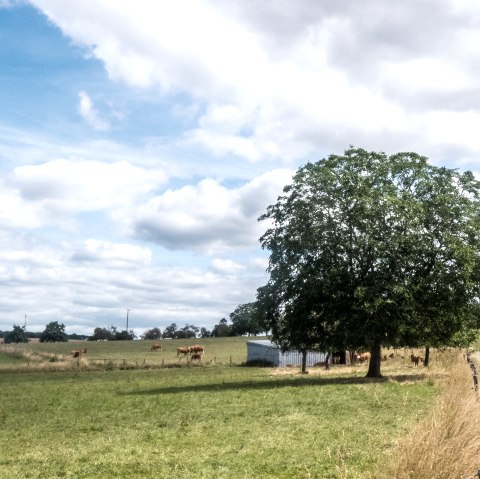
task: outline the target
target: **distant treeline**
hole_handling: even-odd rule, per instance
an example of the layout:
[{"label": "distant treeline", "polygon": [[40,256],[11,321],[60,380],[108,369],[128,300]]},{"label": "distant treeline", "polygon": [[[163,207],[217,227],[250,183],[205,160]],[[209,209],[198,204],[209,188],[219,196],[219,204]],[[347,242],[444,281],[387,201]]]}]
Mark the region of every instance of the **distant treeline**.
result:
[{"label": "distant treeline", "polygon": [[[66,336],[68,340],[85,340],[89,338],[89,335],[73,333],[74,334],[67,334]],[[37,332],[25,331],[25,334],[28,339],[40,339],[42,336],[43,332]],[[4,331],[0,330],[0,338],[5,338],[12,331]]]},{"label": "distant treeline", "polygon": [[[269,328],[264,313],[256,302],[239,305],[229,316],[230,323],[226,318],[222,318],[211,331],[206,328],[187,324],[183,327],[178,327],[174,322],[162,331],[157,327],[145,331],[140,337],[144,339],[179,339],[236,336],[251,335],[256,335],[268,332]],[[101,327],[95,327],[93,335],[77,334],[66,334],[65,325],[55,321],[48,324],[43,332],[33,332],[27,331],[25,326],[13,325],[12,331],[0,331],[0,337],[7,343],[27,342],[32,339],[38,339],[42,342],[58,342],[70,340],[106,341],[127,340],[134,340],[137,336],[134,331],[118,330],[117,326]]]}]

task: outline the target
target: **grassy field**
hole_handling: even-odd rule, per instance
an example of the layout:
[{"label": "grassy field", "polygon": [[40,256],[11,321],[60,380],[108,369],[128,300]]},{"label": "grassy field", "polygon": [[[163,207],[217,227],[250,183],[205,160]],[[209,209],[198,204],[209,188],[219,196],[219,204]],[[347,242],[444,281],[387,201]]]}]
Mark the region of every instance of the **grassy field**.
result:
[{"label": "grassy field", "polygon": [[[23,352],[30,356],[32,366],[36,360],[49,359],[50,363],[65,360],[73,362],[70,352],[75,349],[82,349],[87,348],[87,354],[82,357],[92,365],[96,364],[100,366],[107,363],[111,366],[119,367],[128,366],[153,366],[186,364],[188,358],[182,357],[178,358],[176,354],[176,347],[198,344],[205,347],[205,353],[203,359],[203,365],[216,365],[239,364],[246,361],[247,355],[246,338],[231,337],[233,338],[212,338],[181,340],[161,340],[162,351],[151,351],[151,345],[160,341],[125,341],[91,342],[43,343],[33,343],[19,344],[12,347],[16,350]],[[0,354],[4,350],[11,349],[7,346],[0,346]]]},{"label": "grassy field", "polygon": [[[296,369],[286,370],[241,367],[237,365],[246,359],[245,337],[196,341],[207,346],[207,356],[217,357],[216,363],[205,367],[196,367],[94,371],[58,371],[18,369],[4,369],[0,374],[0,478],[154,478],[167,476],[177,478],[365,478],[374,471],[380,460],[394,451],[396,443],[431,407],[439,389],[435,381],[400,360],[385,365],[385,373],[392,374],[389,380],[378,382],[365,380],[366,365],[353,368],[333,368],[330,372],[316,369],[306,376],[299,375]],[[157,353],[149,351],[149,342],[87,343],[89,357],[136,361]],[[25,350],[57,355],[73,350],[73,343],[59,345],[26,345]],[[163,355],[170,360],[177,361],[173,353],[176,346],[187,342],[166,341]]]}]

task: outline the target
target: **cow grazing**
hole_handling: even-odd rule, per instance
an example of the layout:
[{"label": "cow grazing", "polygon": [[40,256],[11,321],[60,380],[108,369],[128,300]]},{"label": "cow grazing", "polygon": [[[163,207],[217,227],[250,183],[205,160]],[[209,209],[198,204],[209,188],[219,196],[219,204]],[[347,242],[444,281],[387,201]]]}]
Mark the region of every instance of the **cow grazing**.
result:
[{"label": "cow grazing", "polygon": [[363,352],[365,353],[360,353],[356,354],[355,359],[357,361],[361,363],[363,363],[370,360],[371,356],[371,353],[369,352]]},{"label": "cow grazing", "polygon": [[151,346],[151,351],[162,351],[162,345],[158,343],[156,343]]},{"label": "cow grazing", "polygon": [[182,354],[185,356],[190,353],[190,347],[186,346],[187,347],[178,347],[177,350],[177,357],[179,357],[181,353]]},{"label": "cow grazing", "polygon": [[82,354],[86,354],[87,353],[87,349],[85,348],[86,349],[72,350],[71,353],[72,357],[75,358],[80,358]]},{"label": "cow grazing", "polygon": [[192,362],[194,360],[196,360],[201,361],[202,359],[202,355],[197,353],[198,354],[193,354],[191,357]]},{"label": "cow grazing", "polygon": [[417,356],[412,354],[411,357],[411,361],[414,365],[416,368],[419,364],[419,362],[423,362],[424,360],[421,356]]},{"label": "cow grazing", "polygon": [[202,355],[204,352],[204,347],[199,345],[192,345],[194,346],[190,346],[190,353],[198,354]]}]

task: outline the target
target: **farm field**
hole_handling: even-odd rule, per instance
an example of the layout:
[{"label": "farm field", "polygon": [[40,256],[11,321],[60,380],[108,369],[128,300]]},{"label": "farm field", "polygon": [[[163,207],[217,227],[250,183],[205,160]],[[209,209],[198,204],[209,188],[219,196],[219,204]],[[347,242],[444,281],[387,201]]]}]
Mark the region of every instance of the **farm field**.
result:
[{"label": "farm field", "polygon": [[[0,373],[0,478],[155,478],[159,477],[186,478],[367,478],[380,459],[390,454],[399,438],[430,409],[438,393],[438,387],[428,376],[401,362],[385,367],[385,374],[392,373],[392,379],[380,382],[370,382],[363,378],[367,366],[352,368],[333,368],[330,372],[315,370],[303,377],[295,370],[241,367],[237,364],[244,361],[246,352],[238,363],[230,362],[230,355],[240,355],[246,338],[209,339],[208,348],[218,361],[205,367],[195,367],[93,371],[29,371],[24,368],[4,370]],[[148,341],[109,343],[85,343],[91,353],[116,359],[140,360]],[[49,349],[48,353],[61,354],[54,349],[67,346],[67,353],[74,343],[59,345],[24,345],[31,348]],[[173,345],[162,353],[169,357],[180,341],[164,341]]]},{"label": "farm field", "polygon": [[[13,349],[34,354],[45,354],[60,361],[61,359],[71,360],[71,351],[75,349],[82,349],[87,348],[87,354],[81,357],[93,364],[101,365],[108,362],[111,366],[138,366],[149,365],[153,366],[179,364],[185,364],[188,360],[184,357],[177,358],[176,347],[189,346],[196,344],[206,347],[202,363],[208,365],[240,364],[246,361],[247,353],[246,341],[250,338],[228,337],[230,338],[207,338],[168,340],[155,341],[151,340],[95,342],[74,341],[62,343],[32,343],[16,344]],[[155,343],[160,343],[163,351],[151,351],[151,346]],[[10,348],[4,345],[0,345],[0,352]],[[259,337],[253,339],[263,339]]]}]

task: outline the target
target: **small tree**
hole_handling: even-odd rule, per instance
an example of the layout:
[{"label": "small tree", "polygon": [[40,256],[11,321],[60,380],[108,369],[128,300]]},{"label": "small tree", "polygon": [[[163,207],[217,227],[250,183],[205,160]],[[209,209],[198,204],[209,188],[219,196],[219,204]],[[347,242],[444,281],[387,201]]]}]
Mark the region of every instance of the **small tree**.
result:
[{"label": "small tree", "polygon": [[65,325],[54,321],[55,322],[50,322],[42,333],[40,338],[40,342],[68,342],[67,334],[65,332]]},{"label": "small tree", "polygon": [[17,325],[13,325],[13,330],[9,332],[5,333],[4,340],[5,344],[14,343],[27,343],[28,341],[27,333],[25,327],[21,327]]},{"label": "small tree", "polygon": [[212,334],[211,331],[210,331],[204,327],[201,327],[200,331],[200,335],[202,338],[206,338],[211,337]]},{"label": "small tree", "polygon": [[120,332],[117,331],[114,336],[114,340],[132,340],[135,338],[135,334],[133,330],[128,331],[124,330]]},{"label": "small tree", "polygon": [[110,329],[98,327],[94,329],[94,334],[88,339],[91,341],[98,341],[113,340],[115,336],[111,329]]},{"label": "small tree", "polygon": [[162,336],[161,331],[157,326],[153,328],[145,331],[142,337],[145,340],[157,340],[161,339]]},{"label": "small tree", "polygon": [[212,332],[212,336],[215,337],[223,337],[232,336],[234,335],[231,324],[229,325],[226,318],[222,318],[217,325],[215,325]]},{"label": "small tree", "polygon": [[173,323],[166,328],[165,328],[162,336],[164,337],[162,338],[172,338],[172,340],[175,336],[175,333],[177,329],[177,325],[174,323]]}]

